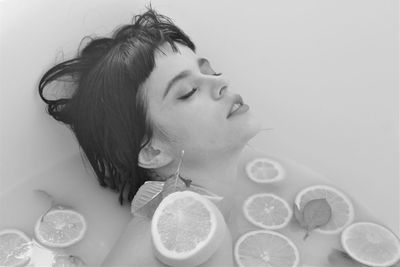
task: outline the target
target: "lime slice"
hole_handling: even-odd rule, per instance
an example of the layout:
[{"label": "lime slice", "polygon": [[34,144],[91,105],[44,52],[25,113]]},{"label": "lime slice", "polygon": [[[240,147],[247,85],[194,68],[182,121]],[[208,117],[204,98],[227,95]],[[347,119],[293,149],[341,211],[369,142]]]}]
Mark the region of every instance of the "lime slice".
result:
[{"label": "lime slice", "polygon": [[299,267],[300,259],[299,251],[293,242],[285,236],[276,232],[268,230],[258,230],[249,232],[241,236],[237,241],[234,248],[234,254],[237,264],[242,267],[266,266],[271,267]]},{"label": "lime slice", "polygon": [[39,218],[35,226],[35,235],[38,241],[44,245],[52,247],[67,247],[72,245],[76,243],[82,239],[86,231],[87,227],[86,221],[82,214],[78,213],[77,211],[66,209],[56,209],[50,211],[43,216]]},{"label": "lime slice", "polygon": [[347,226],[353,221],[354,217],[354,209],[352,203],[348,197],[343,193],[337,189],[330,186],[322,185],[316,185],[307,187],[302,190],[297,194],[295,199],[295,203],[301,211],[307,203],[311,200],[316,199],[324,199],[328,202],[331,207],[332,214],[330,219],[326,225],[316,228],[315,231],[320,233],[329,234],[338,234]]},{"label": "lime slice", "polygon": [[381,225],[369,222],[357,222],[344,229],[341,235],[341,243],[346,252],[354,259],[361,263],[369,266],[386,267],[391,266],[400,260],[400,240],[392,231]]},{"label": "lime slice", "polygon": [[279,162],[271,159],[265,158],[256,158],[246,163],[246,172],[249,178],[253,181],[257,183],[272,183],[280,181],[285,178],[285,171]]},{"label": "lime slice", "polygon": [[0,231],[0,266],[25,266],[30,259],[32,252],[32,242],[30,238],[23,232],[19,230],[15,229],[4,229]]},{"label": "lime slice", "polygon": [[255,225],[262,228],[267,229],[279,229],[285,227],[289,222],[293,214],[291,209],[289,205],[285,200],[278,196],[274,194],[268,193],[261,193],[259,194],[255,194],[247,198],[244,203],[243,207],[243,211],[246,218],[248,220]]}]

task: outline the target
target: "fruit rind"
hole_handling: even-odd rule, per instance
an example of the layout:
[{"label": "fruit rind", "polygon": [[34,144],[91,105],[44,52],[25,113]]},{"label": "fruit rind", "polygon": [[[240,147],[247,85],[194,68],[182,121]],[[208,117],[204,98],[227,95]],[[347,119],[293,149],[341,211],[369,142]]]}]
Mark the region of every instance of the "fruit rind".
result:
[{"label": "fruit rind", "polygon": [[[271,193],[257,193],[259,194],[254,194],[248,197],[245,201],[243,205],[243,212],[247,220],[256,226],[269,230],[274,230],[283,228],[288,225],[289,222],[293,215],[293,212],[287,201],[275,194]],[[254,220],[250,215],[247,208],[250,203],[256,198],[260,197],[264,197],[262,196],[272,197],[278,200],[287,208],[288,214],[287,218],[285,220],[282,224],[278,225],[276,225],[268,226]]]},{"label": "fruit rind", "polygon": [[[180,191],[172,193],[165,197],[156,210],[151,223],[152,241],[155,255],[160,261],[170,266],[183,267],[197,266],[207,261],[215,252],[220,246],[225,236],[227,227],[224,219],[221,213],[215,205],[209,200],[197,193],[190,191]],[[171,252],[163,247],[157,229],[157,220],[165,207],[177,199],[182,197],[192,197],[199,201],[209,208],[210,214],[210,218],[213,223],[210,233],[207,239],[201,242],[203,244],[194,250],[184,254],[179,255]]]},{"label": "fruit rind", "polygon": [[0,236],[4,234],[16,234],[25,240],[30,247],[27,257],[26,257],[23,259],[16,265],[13,266],[25,266],[25,264],[29,262],[30,258],[30,253],[32,253],[32,241],[25,232],[22,231],[14,228],[8,228],[0,230]]},{"label": "fruit rind", "polygon": [[[274,183],[282,180],[285,179],[286,175],[285,169],[282,166],[278,161],[265,157],[259,157],[253,159],[247,163],[245,168],[248,178],[257,183],[265,184]],[[278,172],[278,175],[272,179],[265,180],[261,180],[254,177],[251,171],[252,166],[258,162],[260,161],[263,162],[267,162],[274,165],[274,166]]]},{"label": "fruit rind", "polygon": [[242,265],[242,264],[239,258],[239,248],[241,243],[247,238],[252,235],[263,234],[269,234],[280,237],[281,238],[287,241],[290,246],[292,247],[295,254],[296,260],[293,264],[292,266],[294,267],[298,267],[300,263],[300,254],[298,249],[294,242],[284,235],[274,231],[268,230],[254,230],[256,231],[251,231],[244,234],[239,237],[235,244],[234,249],[234,254],[235,260],[239,267],[249,267]]},{"label": "fruit rind", "polygon": [[349,218],[346,224],[339,228],[335,230],[326,230],[319,228],[320,227],[314,229],[314,231],[319,233],[331,235],[337,234],[343,231],[343,229],[350,225],[354,220],[354,208],[352,202],[349,197],[348,197],[343,193],[339,190],[334,187],[327,185],[313,185],[307,187],[303,189],[298,193],[297,194],[295,198],[295,203],[299,209],[305,207],[300,207],[300,204],[301,198],[307,191],[311,191],[317,189],[324,189],[332,191],[336,194],[343,198],[348,205],[349,209]]},{"label": "fruit rind", "polygon": [[35,225],[35,236],[41,244],[50,247],[62,248],[70,246],[82,240],[85,235],[87,229],[87,225],[86,220],[83,215],[78,212],[74,210],[68,209],[55,209],[57,210],[52,210],[47,213],[47,215],[54,213],[71,213],[77,215],[82,223],[82,230],[80,234],[77,238],[73,239],[68,242],[61,243],[57,243],[51,242],[43,238],[41,234],[40,233],[40,225],[42,220],[42,216],[38,219]]},{"label": "fruit rind", "polygon": [[388,267],[393,265],[399,261],[400,261],[400,253],[398,253],[397,257],[392,260],[392,261],[384,263],[379,264],[377,263],[373,263],[366,261],[365,261],[356,255],[348,246],[346,240],[349,234],[349,231],[353,231],[354,227],[358,227],[364,225],[368,225],[379,228],[390,233],[397,242],[397,245],[399,249],[400,247],[400,241],[399,237],[386,227],[375,223],[369,222],[356,222],[346,227],[342,232],[340,240],[342,246],[348,255],[349,255],[354,259],[359,262],[363,264],[370,265],[376,267]]}]

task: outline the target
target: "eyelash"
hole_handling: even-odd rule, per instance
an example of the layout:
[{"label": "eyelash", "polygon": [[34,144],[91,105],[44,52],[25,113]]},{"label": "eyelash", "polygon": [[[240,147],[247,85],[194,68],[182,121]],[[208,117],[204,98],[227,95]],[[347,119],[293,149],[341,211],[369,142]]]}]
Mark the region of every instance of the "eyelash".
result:
[{"label": "eyelash", "polygon": [[[179,99],[183,100],[187,99],[195,93],[198,89],[198,87],[194,88],[187,94],[177,99]],[[215,76],[219,76],[223,74],[221,73],[215,73],[211,75]]]}]

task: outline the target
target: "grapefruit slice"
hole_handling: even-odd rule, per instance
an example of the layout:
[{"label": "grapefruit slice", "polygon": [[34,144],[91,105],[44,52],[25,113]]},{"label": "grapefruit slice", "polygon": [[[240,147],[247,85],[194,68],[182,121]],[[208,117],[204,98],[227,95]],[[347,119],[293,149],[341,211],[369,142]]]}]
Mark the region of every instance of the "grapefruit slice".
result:
[{"label": "grapefruit slice", "polygon": [[15,229],[4,229],[0,231],[0,266],[25,266],[29,262],[32,251],[32,242],[30,238],[23,232],[19,230]]},{"label": "grapefruit slice", "polygon": [[331,207],[332,214],[330,219],[327,224],[326,224],[313,230],[320,233],[329,234],[335,234],[339,233],[354,220],[354,209],[352,203],[348,197],[343,193],[337,189],[333,187],[324,185],[314,185],[305,188],[298,193],[295,198],[295,203],[301,212],[304,207],[310,200],[317,199],[324,199],[328,202]]},{"label": "grapefruit slice", "polygon": [[258,230],[256,231],[251,231],[241,236],[237,241],[234,248],[234,254],[236,262],[240,267],[269,266],[267,267],[297,267],[300,263],[300,257],[298,249],[290,239],[279,233],[268,230]]},{"label": "grapefruit slice", "polygon": [[151,224],[152,242],[155,249],[155,256],[162,262],[171,266],[182,266],[187,267],[200,265],[208,260],[220,246],[224,238],[227,226],[222,215],[216,206],[209,200],[195,192],[187,191],[179,191],[170,194],[164,198],[154,213]]},{"label": "grapefruit slice", "polygon": [[369,266],[384,267],[392,266],[393,265],[400,260],[400,240],[392,231],[381,225],[369,222],[357,222],[344,229],[341,235],[341,243],[346,252],[354,259],[361,263]]},{"label": "grapefruit slice", "polygon": [[289,222],[293,214],[291,209],[287,201],[276,195],[271,193],[261,193],[252,195],[245,200],[243,207],[243,211],[245,216],[248,221],[257,226],[266,229],[279,229],[285,227]]},{"label": "grapefruit slice", "polygon": [[74,210],[66,209],[54,209],[40,217],[36,223],[35,228],[35,235],[38,241],[42,244],[51,247],[67,247],[72,245],[80,241],[83,237],[86,231],[87,227],[86,221],[83,215]]},{"label": "grapefruit slice", "polygon": [[279,162],[265,157],[257,158],[250,161],[246,164],[246,172],[249,178],[253,181],[257,183],[272,183],[280,181],[284,179],[286,174],[284,169]]}]

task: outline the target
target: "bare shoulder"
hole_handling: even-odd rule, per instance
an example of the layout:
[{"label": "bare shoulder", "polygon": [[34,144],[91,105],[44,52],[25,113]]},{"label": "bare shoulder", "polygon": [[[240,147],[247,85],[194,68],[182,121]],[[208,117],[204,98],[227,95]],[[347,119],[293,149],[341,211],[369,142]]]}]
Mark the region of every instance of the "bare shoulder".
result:
[{"label": "bare shoulder", "polygon": [[346,190],[341,186],[323,174],[316,172],[310,166],[306,166],[286,157],[269,154],[259,149],[248,147],[243,151],[241,160],[238,167],[240,168],[239,172],[242,176],[246,176],[245,167],[248,162],[258,157],[266,157],[274,160],[281,164],[285,172],[286,179],[284,181],[277,183],[270,188],[269,189],[283,196],[289,201],[293,201],[298,192],[309,186],[316,185],[324,185],[334,187],[342,192],[351,200],[354,207],[355,215],[355,220],[359,221],[363,220],[378,223],[385,225],[379,218],[376,218],[371,211],[356,199],[352,193]]},{"label": "bare shoulder", "polygon": [[[154,256],[151,235],[151,220],[146,218],[137,218],[133,217],[121,234],[113,248],[107,256],[105,260],[102,264],[102,266],[138,266],[149,267],[168,266],[161,262]],[[233,266],[232,243],[231,233],[227,230],[223,241],[220,247],[211,257],[208,261],[201,265],[201,267],[211,267]]]},{"label": "bare shoulder", "polygon": [[150,219],[139,217],[133,217],[131,221],[127,224],[126,228],[122,231],[120,236],[116,243],[101,266],[166,266],[157,260],[153,254],[151,240],[151,223]]},{"label": "bare shoulder", "polygon": [[[248,147],[243,152],[241,160],[238,166],[238,182],[236,188],[238,205],[242,205],[247,197],[253,194],[262,192],[273,193],[281,197],[292,207],[299,192],[308,187],[318,185],[333,187],[345,195],[350,200],[353,207],[354,215],[353,222],[358,221],[372,222],[387,226],[362,203],[354,197],[354,193],[346,190],[332,179],[324,175],[313,170],[311,166],[306,166],[297,162],[290,158],[269,154],[261,150]],[[306,240],[303,239],[305,232],[293,218],[287,226],[279,231],[293,241],[301,253],[303,263],[315,266],[329,266],[328,257],[334,248],[341,249],[340,238],[340,234],[324,234],[315,232]],[[264,184],[251,181],[246,172],[246,168],[247,164],[257,158],[262,157],[271,159],[280,164],[285,173],[285,178],[274,183]],[[239,222],[237,228],[242,232],[250,230],[255,230],[255,227],[249,224],[242,214],[238,214],[236,218]],[[237,229],[234,233],[233,239],[236,240],[239,236]]]}]

